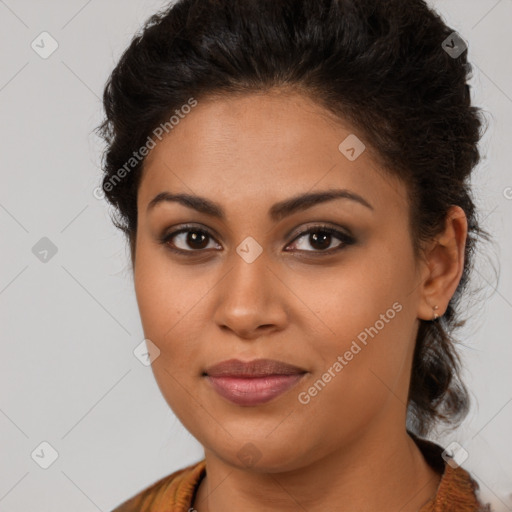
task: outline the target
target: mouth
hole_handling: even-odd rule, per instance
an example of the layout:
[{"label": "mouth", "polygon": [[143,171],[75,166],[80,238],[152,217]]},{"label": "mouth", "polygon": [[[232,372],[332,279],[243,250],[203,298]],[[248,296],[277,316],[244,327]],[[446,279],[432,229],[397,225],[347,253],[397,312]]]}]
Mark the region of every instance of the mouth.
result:
[{"label": "mouth", "polygon": [[259,359],[248,362],[232,359],[213,366],[206,370],[203,375],[218,394],[232,403],[241,406],[255,406],[268,402],[287,391],[298,383],[307,372],[306,370],[283,362],[267,359]]}]

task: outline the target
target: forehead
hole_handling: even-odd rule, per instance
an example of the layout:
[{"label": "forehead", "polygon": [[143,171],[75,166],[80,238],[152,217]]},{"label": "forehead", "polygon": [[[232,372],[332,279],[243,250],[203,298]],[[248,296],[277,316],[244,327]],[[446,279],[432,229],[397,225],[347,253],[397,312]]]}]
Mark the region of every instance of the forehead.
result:
[{"label": "forehead", "polygon": [[257,199],[264,204],[267,197],[277,199],[295,195],[318,188],[322,190],[333,187],[351,189],[366,196],[372,204],[378,205],[394,201],[398,207],[405,205],[405,190],[403,184],[382,170],[373,158],[370,145],[365,141],[366,148],[355,161],[348,160],[339,149],[340,144],[349,137],[356,135],[350,125],[337,118],[305,96],[298,94],[271,93],[209,99],[201,101],[173,127],[147,156],[138,193],[139,211],[147,205],[155,195],[163,191],[189,193],[216,198],[219,202],[238,200],[243,203]]}]

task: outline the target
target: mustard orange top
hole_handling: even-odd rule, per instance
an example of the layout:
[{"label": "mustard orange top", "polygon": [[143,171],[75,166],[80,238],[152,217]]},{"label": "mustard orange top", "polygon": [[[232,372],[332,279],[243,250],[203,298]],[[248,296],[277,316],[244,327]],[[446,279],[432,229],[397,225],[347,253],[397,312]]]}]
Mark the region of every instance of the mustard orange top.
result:
[{"label": "mustard orange top", "polygon": [[[418,512],[492,512],[489,504],[484,505],[479,501],[478,494],[479,486],[471,477],[469,473],[460,466],[455,468],[448,464],[442,457],[443,448],[433,442],[411,435],[422,452],[427,462],[442,475],[436,494],[429,501],[424,504]],[[198,486],[206,473],[206,462],[204,459],[199,462],[177,471],[157,481],[116,508],[111,512],[196,512],[192,506]]]}]

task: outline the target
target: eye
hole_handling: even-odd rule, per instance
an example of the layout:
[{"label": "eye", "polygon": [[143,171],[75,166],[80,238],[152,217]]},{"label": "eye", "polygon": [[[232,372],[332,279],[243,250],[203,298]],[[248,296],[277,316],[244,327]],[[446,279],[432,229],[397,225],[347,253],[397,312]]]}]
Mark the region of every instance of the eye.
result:
[{"label": "eye", "polygon": [[178,230],[161,236],[160,243],[165,245],[171,250],[180,254],[198,252],[205,249],[209,249],[213,248],[208,244],[209,239],[213,241],[213,237],[207,230],[198,228],[193,226],[185,226]]},{"label": "eye", "polygon": [[[288,247],[298,246],[296,250],[304,252],[323,254],[331,254],[340,250],[349,245],[355,243],[355,239],[350,235],[332,227],[321,225],[316,225],[300,232]],[[178,230],[169,233],[165,233],[158,241],[170,250],[179,254],[187,254],[200,253],[207,249],[217,249],[221,247],[214,243],[214,237],[208,230],[192,226],[184,226]],[[336,239],[340,242],[336,245],[332,245]],[[313,250],[306,249],[308,244]]]},{"label": "eye", "polygon": [[[299,233],[299,234],[294,240],[295,245],[299,245],[298,250],[306,252],[326,253],[330,254],[344,248],[344,247],[355,243],[355,239],[351,236],[341,231],[331,227],[318,225],[309,228]],[[336,238],[341,242],[336,245],[332,245]],[[307,250],[307,245],[314,248],[312,250]],[[304,239],[303,241],[297,244],[296,240]],[[309,235],[307,239],[305,235]]]}]

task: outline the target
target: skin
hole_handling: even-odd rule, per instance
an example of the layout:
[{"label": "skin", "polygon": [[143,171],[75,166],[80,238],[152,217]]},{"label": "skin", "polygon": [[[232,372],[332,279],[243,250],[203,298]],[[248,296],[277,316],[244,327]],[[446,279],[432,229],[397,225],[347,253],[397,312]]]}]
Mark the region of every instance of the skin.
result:
[{"label": "skin", "polygon": [[[416,511],[436,492],[441,476],[432,470],[405,429],[406,406],[415,336],[421,319],[432,320],[434,304],[442,316],[460,280],[463,269],[467,222],[462,208],[451,207],[444,232],[425,249],[425,258],[415,260],[408,225],[409,206],[406,185],[380,168],[367,140],[365,152],[351,162],[337,148],[342,141],[355,130],[299,93],[272,92],[203,100],[148,154],[138,193],[138,226],[135,247],[134,282],[144,333],[161,351],[151,366],[162,394],[180,421],[204,447],[207,470],[193,504],[198,512],[219,512],[228,510],[333,511]],[[202,374],[207,367],[233,357],[246,361],[258,358],[277,359],[308,370],[296,386],[266,404],[249,407],[235,405],[216,394]],[[299,403],[298,394],[307,390],[344,354],[362,331],[371,326],[397,302],[403,307],[308,404]],[[303,193],[344,188],[358,194],[373,206],[373,210],[348,199],[337,199],[304,208],[278,221],[269,219],[268,211],[275,203]],[[226,212],[224,221],[174,202],[164,202],[147,211],[149,201],[162,191],[193,194],[216,201]],[[353,235],[356,243],[345,246],[334,234],[324,245],[343,249],[326,256],[308,234],[296,237],[298,230],[324,223]],[[187,245],[186,234],[175,237],[167,246],[158,242],[161,234],[178,230],[185,222],[213,233],[202,245]],[[256,260],[248,264],[235,250],[248,235],[254,238],[263,250]],[[251,442],[259,459],[252,466],[237,455],[246,453]],[[169,250],[171,243],[190,252],[180,257]]]}]

